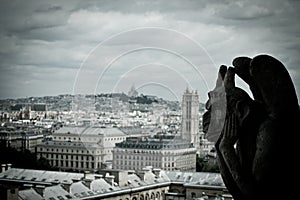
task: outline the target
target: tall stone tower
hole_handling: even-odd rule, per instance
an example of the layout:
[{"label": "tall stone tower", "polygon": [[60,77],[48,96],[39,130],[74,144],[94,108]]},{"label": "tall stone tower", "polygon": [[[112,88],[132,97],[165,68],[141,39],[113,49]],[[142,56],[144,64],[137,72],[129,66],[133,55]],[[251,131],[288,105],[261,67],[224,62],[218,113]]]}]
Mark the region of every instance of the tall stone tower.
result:
[{"label": "tall stone tower", "polygon": [[198,150],[200,146],[199,122],[199,97],[197,93],[197,91],[192,91],[190,92],[188,87],[183,95],[182,102],[182,121],[181,138],[188,141],[189,142],[193,143],[193,144],[197,149]]}]

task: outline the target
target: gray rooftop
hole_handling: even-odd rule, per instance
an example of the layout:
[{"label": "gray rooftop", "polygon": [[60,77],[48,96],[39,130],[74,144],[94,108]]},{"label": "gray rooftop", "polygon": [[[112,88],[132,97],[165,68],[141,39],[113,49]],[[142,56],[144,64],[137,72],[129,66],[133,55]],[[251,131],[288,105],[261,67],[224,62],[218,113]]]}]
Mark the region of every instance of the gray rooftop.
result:
[{"label": "gray rooftop", "polygon": [[30,189],[24,190],[19,191],[19,199],[22,200],[32,199],[33,200],[44,200],[44,198],[33,189],[31,187]]},{"label": "gray rooftop", "polygon": [[166,175],[170,178],[170,181],[174,182],[178,182],[193,185],[203,185],[220,186],[225,187],[224,183],[220,174],[218,173],[198,172],[189,172],[169,171],[165,171]]},{"label": "gray rooftop", "polygon": [[91,148],[95,149],[100,148],[102,147],[96,143],[88,142],[79,142],[63,141],[47,141],[43,143],[38,145],[39,147],[43,146],[44,147],[65,147],[82,148]]},{"label": "gray rooftop", "polygon": [[116,190],[120,190],[120,188],[113,186],[112,186],[103,179],[101,178],[102,179],[97,179],[92,181],[90,186],[92,191],[96,192],[97,193],[104,193]]},{"label": "gray rooftop", "polygon": [[117,143],[116,146],[118,148],[137,149],[154,149],[152,150],[158,149],[156,150],[163,149],[178,149],[189,148],[193,148],[193,145],[190,143],[186,142],[182,140],[177,140],[173,139],[175,140],[148,140],[144,141],[138,140],[140,141],[135,141],[127,140],[120,143]]},{"label": "gray rooftop", "polygon": [[79,179],[83,177],[84,175],[80,173],[61,172],[55,171],[34,170],[28,169],[27,169],[12,168],[0,174],[0,180],[3,179],[11,179],[23,181],[27,181],[40,182],[44,184],[47,183],[61,183],[74,179]]},{"label": "gray rooftop", "polygon": [[113,137],[122,136],[126,136],[126,134],[124,132],[117,128],[108,128],[94,127],[76,126],[64,126],[66,127],[62,127],[62,128],[55,131],[54,134],[55,135],[63,134],[63,135],[67,134],[84,135],[90,135],[94,136],[99,135],[103,135],[107,137]]},{"label": "gray rooftop", "polygon": [[75,196],[79,198],[80,197],[84,197],[93,195],[96,194],[85,185],[84,184],[81,180],[80,182],[78,182],[71,184],[70,189],[70,193]]},{"label": "gray rooftop", "polygon": [[[35,185],[39,185],[45,187],[43,197],[38,193],[37,188],[22,190],[19,193],[19,199],[23,200],[40,199],[54,200],[59,199],[80,199],[90,197],[97,197],[101,198],[110,195],[116,194],[123,190],[132,190],[133,187],[137,192],[139,189],[143,190],[148,187],[159,184],[163,184],[163,185],[172,183],[177,184],[183,184],[187,186],[200,186],[209,187],[209,186],[221,188],[225,187],[220,174],[216,173],[190,172],[163,171],[150,167],[137,172],[130,172],[121,170],[120,173],[126,173],[127,175],[123,177],[123,175],[119,177],[125,183],[121,185],[107,183],[106,177],[111,177],[110,173],[105,173],[104,175],[94,174],[73,173],[37,170],[23,169],[11,168],[0,174],[0,181],[9,181],[19,182],[21,185],[25,183]],[[111,173],[117,173],[117,170],[112,170]],[[69,185],[69,190],[67,189],[66,185]]]}]

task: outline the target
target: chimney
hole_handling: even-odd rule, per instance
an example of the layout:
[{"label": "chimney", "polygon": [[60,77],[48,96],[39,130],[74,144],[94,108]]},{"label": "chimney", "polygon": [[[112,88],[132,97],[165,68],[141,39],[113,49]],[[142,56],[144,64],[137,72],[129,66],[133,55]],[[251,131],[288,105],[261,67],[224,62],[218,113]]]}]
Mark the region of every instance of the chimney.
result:
[{"label": "chimney", "polygon": [[87,179],[87,174],[91,173],[89,172],[91,171],[84,171],[84,179]]},{"label": "chimney", "polygon": [[33,184],[23,184],[23,187],[26,188],[32,188],[33,186]]},{"label": "chimney", "polygon": [[44,194],[45,186],[41,185],[36,185],[36,187],[34,188],[36,192],[42,196],[43,198],[44,196]]},{"label": "chimney", "polygon": [[10,164],[7,164],[7,170],[11,169],[12,164],[8,163]]},{"label": "chimney", "polygon": [[62,186],[69,194],[70,192],[70,186],[72,185],[73,181],[69,180],[64,180]]},{"label": "chimney", "polygon": [[156,178],[160,178],[160,174],[161,170],[162,169],[156,168],[154,169],[153,170],[154,175],[155,173]]},{"label": "chimney", "polygon": [[6,164],[2,164],[1,166],[2,168],[1,173],[2,173],[6,171]]},{"label": "chimney", "polygon": [[114,180],[115,176],[111,175],[108,174],[110,173],[106,173],[105,177],[105,181],[109,183],[110,185],[114,186]]},{"label": "chimney", "polygon": [[90,189],[92,188],[90,188],[91,182],[94,180],[92,179],[83,179],[83,184]]},{"label": "chimney", "polygon": [[82,178],[72,178],[73,183],[79,182],[81,179]]},{"label": "chimney", "polygon": [[103,178],[103,175],[99,174],[100,175],[94,175],[95,180]]},{"label": "chimney", "polygon": [[145,181],[145,177],[146,171],[138,171],[137,175],[139,176],[142,181]]},{"label": "chimney", "polygon": [[148,172],[153,169],[152,168],[151,166],[147,166],[143,168],[142,171]]},{"label": "chimney", "polygon": [[146,176],[146,174],[152,171],[152,167],[150,166],[146,166],[146,167],[142,169],[142,170],[137,172],[137,174],[143,182],[144,180],[145,182]]},{"label": "chimney", "polygon": [[137,173],[133,170],[128,170],[128,174],[131,175],[129,174],[134,174]]}]

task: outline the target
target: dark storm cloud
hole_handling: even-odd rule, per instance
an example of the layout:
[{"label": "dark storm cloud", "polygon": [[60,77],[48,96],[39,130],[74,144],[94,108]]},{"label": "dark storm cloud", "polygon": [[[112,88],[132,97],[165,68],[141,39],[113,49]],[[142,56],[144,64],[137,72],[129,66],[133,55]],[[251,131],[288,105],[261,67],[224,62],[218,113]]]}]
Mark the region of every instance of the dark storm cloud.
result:
[{"label": "dark storm cloud", "polygon": [[[233,57],[243,55],[254,56],[260,53],[267,53],[273,55],[282,61],[288,68],[299,93],[300,73],[299,75],[300,27],[297,21],[300,17],[300,1],[280,1],[275,0],[263,1],[257,0],[253,1],[247,0],[234,1],[228,0],[198,0],[182,1],[178,0],[168,1],[157,0],[151,1],[110,0],[92,1],[40,1],[34,0],[20,1],[3,0],[0,6],[0,62],[1,75],[0,98],[40,95],[46,95],[72,92],[72,84],[78,68],[89,53],[98,43],[118,33],[138,27],[151,26],[172,29],[183,33],[196,40],[211,56],[216,64],[231,64]],[[106,50],[105,55],[109,56],[114,54],[113,46],[122,48],[126,46],[134,46],[140,38],[130,38],[132,39],[110,42],[111,47]],[[174,45],[188,56],[196,60],[201,60],[201,55],[190,45],[182,44],[178,41],[174,41]],[[214,67],[206,80],[209,86],[213,86],[216,71]],[[158,37],[156,38],[162,45],[173,38]],[[135,67],[136,63],[133,58],[132,61],[126,61],[126,65]],[[145,38],[153,33],[145,33]],[[161,60],[168,62],[162,56]]]}]

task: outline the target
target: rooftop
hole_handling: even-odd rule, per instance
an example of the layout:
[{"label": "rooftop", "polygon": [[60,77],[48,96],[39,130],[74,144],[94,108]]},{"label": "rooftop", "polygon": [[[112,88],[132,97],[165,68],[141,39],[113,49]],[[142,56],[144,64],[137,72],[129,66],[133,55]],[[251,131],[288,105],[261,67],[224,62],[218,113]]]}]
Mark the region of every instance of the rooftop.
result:
[{"label": "rooftop", "polygon": [[216,186],[225,187],[221,175],[218,173],[198,172],[189,172],[169,171],[165,171],[166,175],[169,177],[171,182],[178,182],[187,184],[191,186],[196,185],[203,185]]},{"label": "rooftop", "polygon": [[39,147],[43,146],[44,147],[69,147],[86,148],[101,148],[101,146],[96,143],[90,142],[82,142],[60,141],[47,141],[43,143],[38,145]]},{"label": "rooftop", "polygon": [[[28,199],[71,199],[105,198],[120,194],[120,192],[129,192],[133,190],[136,192],[142,191],[148,188],[166,186],[173,183],[187,185],[185,186],[215,187],[217,186],[222,189],[225,187],[220,174],[216,173],[188,172],[164,171],[157,169],[153,169],[151,167],[138,171],[110,170],[103,171],[98,174],[61,172],[12,168],[8,169],[0,174],[0,184],[10,182],[19,183],[20,187],[27,185],[27,189],[19,191],[19,199],[25,200]],[[115,181],[111,182],[108,180],[113,177]]]},{"label": "rooftop", "polygon": [[116,144],[116,147],[119,148],[138,149],[158,149],[156,150],[163,149],[178,149],[189,148],[193,148],[193,145],[190,143],[186,142],[182,140],[172,139],[174,140],[135,140],[137,141],[127,140]]},{"label": "rooftop", "polygon": [[124,132],[117,128],[111,128],[95,127],[77,126],[66,126],[59,129],[54,132],[54,135],[64,134],[83,135],[90,135],[94,136],[99,135],[103,135],[107,137],[109,136],[110,137],[125,136],[126,135]]}]

